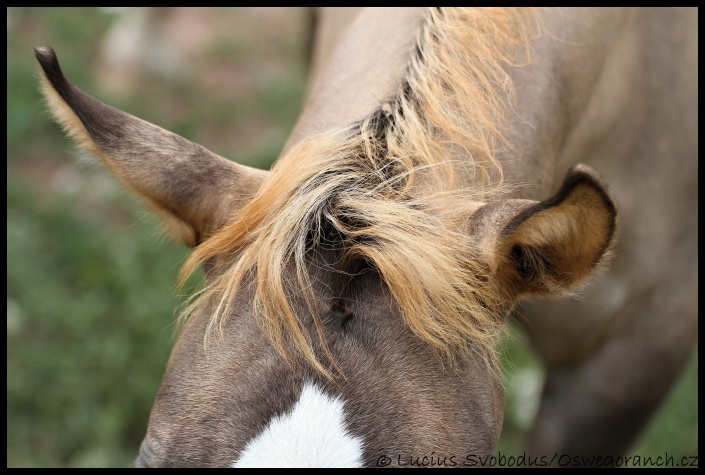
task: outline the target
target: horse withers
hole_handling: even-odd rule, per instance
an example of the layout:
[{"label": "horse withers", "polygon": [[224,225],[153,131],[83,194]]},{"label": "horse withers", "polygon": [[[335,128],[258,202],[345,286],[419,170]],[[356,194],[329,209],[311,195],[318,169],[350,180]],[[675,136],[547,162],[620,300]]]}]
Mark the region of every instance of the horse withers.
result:
[{"label": "horse withers", "polygon": [[[664,396],[694,344],[697,325],[696,215],[697,125],[697,21],[689,10],[597,9],[524,10],[495,8],[321,10],[313,53],[313,77],[305,110],[275,166],[268,172],[230,162],[185,139],[93,99],[64,78],[53,49],[39,46],[35,52],[44,73],[44,90],[56,118],[73,138],[100,158],[120,180],[163,216],[176,237],[194,249],[183,275],[203,267],[207,285],[187,310],[135,466],[477,466],[495,451],[502,425],[503,391],[495,348],[498,335],[512,314],[524,324],[547,368],[547,382],[528,452],[539,460],[556,453],[580,456],[623,454]],[[567,298],[601,269],[605,274],[577,301]],[[604,265],[615,247],[618,226],[622,237],[611,266]],[[549,305],[532,297],[565,297]],[[611,187],[609,192],[591,165],[600,170]]]}]

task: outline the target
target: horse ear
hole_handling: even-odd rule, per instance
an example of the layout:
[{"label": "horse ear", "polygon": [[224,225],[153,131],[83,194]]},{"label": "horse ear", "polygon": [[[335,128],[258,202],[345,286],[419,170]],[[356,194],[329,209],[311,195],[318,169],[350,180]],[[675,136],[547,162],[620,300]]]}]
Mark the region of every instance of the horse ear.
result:
[{"label": "horse ear", "polygon": [[243,166],[212,153],[204,148],[164,129],[106,105],[81,91],[64,76],[52,48],[44,46],[35,49],[35,55],[43,71],[43,91],[56,119],[81,146],[96,154],[127,187],[144,199],[160,214],[165,217],[170,230],[182,241],[191,246],[197,245],[230,221],[237,210],[250,201],[266,177],[267,172]]},{"label": "horse ear", "polygon": [[569,171],[561,187],[552,198],[530,205],[512,217],[500,232],[495,250],[498,264],[497,269],[501,281],[514,296],[530,293],[559,295],[575,288],[593,274],[601,262],[605,261],[615,238],[617,222],[617,213],[615,205],[595,172],[587,166],[579,165]]}]

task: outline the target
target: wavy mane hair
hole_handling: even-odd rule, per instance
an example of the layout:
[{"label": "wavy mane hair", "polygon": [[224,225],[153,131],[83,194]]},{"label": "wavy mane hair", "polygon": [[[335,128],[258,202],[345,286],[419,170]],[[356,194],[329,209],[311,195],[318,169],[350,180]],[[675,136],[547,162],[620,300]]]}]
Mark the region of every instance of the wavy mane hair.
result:
[{"label": "wavy mane hair", "polygon": [[[208,300],[213,311],[207,335],[222,325],[232,313],[235,295],[245,283],[251,283],[253,312],[276,349],[289,360],[297,353],[321,373],[332,374],[316,355],[312,342],[317,338],[329,357],[321,321],[310,302],[309,309],[318,335],[309,335],[291,300],[296,294],[313,303],[307,264],[312,248],[332,245],[327,236],[335,236],[335,248],[343,255],[341,262],[363,261],[376,270],[393,297],[409,329],[452,363],[472,350],[488,362],[502,326],[492,309],[501,296],[487,283],[488,271],[480,263],[478,249],[461,232],[464,207],[497,194],[502,171],[494,156],[506,146],[507,117],[513,98],[512,82],[502,66],[526,64],[529,60],[529,44],[536,26],[535,17],[519,9],[489,8],[431,8],[426,12],[419,29],[416,46],[396,94],[362,122],[308,138],[281,157],[255,198],[225,227],[197,247],[182,268],[181,283],[200,266],[218,256],[216,276],[197,296],[181,317],[189,315],[200,304]],[[295,279],[285,278],[292,265]]]}]

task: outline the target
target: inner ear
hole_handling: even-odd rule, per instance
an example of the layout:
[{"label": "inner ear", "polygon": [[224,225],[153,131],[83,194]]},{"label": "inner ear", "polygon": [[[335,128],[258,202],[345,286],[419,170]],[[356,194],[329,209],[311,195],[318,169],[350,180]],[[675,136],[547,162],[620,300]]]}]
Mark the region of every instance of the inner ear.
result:
[{"label": "inner ear", "polygon": [[508,285],[517,293],[559,293],[573,288],[586,280],[605,259],[614,241],[616,226],[616,207],[595,172],[586,167],[577,167],[569,172],[561,188],[552,198],[536,204],[521,212],[508,223],[500,235],[498,249],[501,262],[502,273]]},{"label": "inner ear", "polygon": [[550,260],[545,258],[538,249],[516,243],[511,249],[510,254],[511,264],[525,282],[530,282],[536,280],[540,275],[548,270]]}]

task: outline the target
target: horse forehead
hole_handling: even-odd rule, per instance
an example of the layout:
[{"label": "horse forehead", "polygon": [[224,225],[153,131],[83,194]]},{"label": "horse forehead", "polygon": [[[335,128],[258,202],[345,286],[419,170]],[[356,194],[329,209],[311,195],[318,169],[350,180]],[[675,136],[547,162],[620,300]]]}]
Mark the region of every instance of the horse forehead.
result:
[{"label": "horse forehead", "polygon": [[347,426],[344,401],[338,397],[327,394],[315,384],[305,383],[299,398],[289,411],[271,419],[265,429],[247,443],[240,457],[231,465],[236,468],[247,467],[362,467],[364,440],[350,433]]}]

